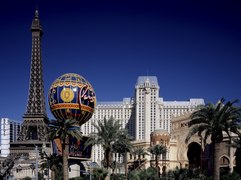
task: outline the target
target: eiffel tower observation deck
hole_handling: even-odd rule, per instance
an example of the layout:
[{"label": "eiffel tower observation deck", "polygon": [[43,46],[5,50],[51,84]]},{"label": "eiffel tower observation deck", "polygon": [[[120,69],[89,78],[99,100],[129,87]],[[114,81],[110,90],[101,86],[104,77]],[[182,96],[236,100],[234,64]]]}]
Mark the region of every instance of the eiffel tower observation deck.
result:
[{"label": "eiffel tower observation deck", "polygon": [[[30,74],[29,89],[26,110],[25,114],[23,116],[23,122],[21,126],[21,130],[17,141],[10,144],[10,153],[5,161],[8,165],[7,168],[9,169],[12,164],[13,167],[15,163],[21,156],[26,161],[31,164],[31,161],[35,162],[38,152],[41,148],[46,148],[50,150],[51,145],[47,138],[48,132],[48,117],[47,119],[45,100],[44,92],[43,69],[42,64],[41,45],[41,41],[43,33],[41,24],[40,23],[38,10],[35,10],[35,14],[31,24],[32,42],[31,63]],[[5,173],[4,170],[6,168],[1,167],[1,174]]]}]

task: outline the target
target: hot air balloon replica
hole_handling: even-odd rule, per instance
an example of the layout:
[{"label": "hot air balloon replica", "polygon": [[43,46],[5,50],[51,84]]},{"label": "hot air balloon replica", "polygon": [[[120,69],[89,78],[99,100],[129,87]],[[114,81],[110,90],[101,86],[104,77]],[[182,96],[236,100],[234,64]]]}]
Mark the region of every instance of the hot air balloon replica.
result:
[{"label": "hot air balloon replica", "polygon": [[[78,74],[72,73],[67,73],[57,78],[52,84],[49,90],[48,94],[48,98],[50,109],[54,117],[58,120],[64,121],[68,119],[76,119],[77,121],[76,127],[79,127],[85,123],[91,118],[95,108],[96,104],[96,96],[94,90],[92,86],[85,78]],[[86,141],[88,137],[84,136],[81,141],[69,136],[69,156],[76,157],[86,158],[90,158],[91,151],[91,147],[87,148],[83,148],[84,141]],[[53,142],[53,147],[55,147],[55,153],[57,150],[59,154],[62,154],[61,148],[61,144],[60,139],[56,138]]]},{"label": "hot air balloon replica", "polygon": [[50,109],[53,115],[57,119],[65,120],[68,119],[76,119],[80,126],[88,121],[91,117],[94,111],[96,104],[96,98],[94,90],[90,83],[83,77],[78,74],[72,73],[68,73],[61,76],[54,81],[51,86],[49,90],[48,98]]}]

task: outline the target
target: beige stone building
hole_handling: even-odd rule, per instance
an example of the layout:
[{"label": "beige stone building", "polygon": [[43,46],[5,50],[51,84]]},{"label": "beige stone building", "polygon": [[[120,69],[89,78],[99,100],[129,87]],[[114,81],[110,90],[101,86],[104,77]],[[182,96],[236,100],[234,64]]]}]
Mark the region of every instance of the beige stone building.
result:
[{"label": "beige stone building", "polygon": [[[201,136],[196,135],[191,138],[186,145],[185,140],[190,129],[189,129],[188,125],[190,118],[191,113],[187,113],[177,117],[171,118],[172,128],[171,134],[167,130],[159,129],[151,133],[150,138],[151,139],[150,143],[143,141],[135,141],[133,145],[145,148],[147,150],[151,146],[158,144],[162,144],[166,146],[168,151],[166,154],[159,157],[159,165],[160,173],[165,173],[169,170],[175,169],[176,167],[181,168],[201,168],[203,172],[205,171],[209,174],[212,170],[212,147],[209,139],[205,147]],[[233,171],[236,165],[235,158],[235,154],[236,148],[230,146],[227,135],[220,147],[221,151],[219,156],[220,162],[220,167],[221,171],[229,172]],[[142,156],[142,163],[140,169],[147,168],[151,166],[155,166],[155,161],[153,156],[149,155]],[[132,165],[135,160],[133,157],[129,156],[129,165]]]}]

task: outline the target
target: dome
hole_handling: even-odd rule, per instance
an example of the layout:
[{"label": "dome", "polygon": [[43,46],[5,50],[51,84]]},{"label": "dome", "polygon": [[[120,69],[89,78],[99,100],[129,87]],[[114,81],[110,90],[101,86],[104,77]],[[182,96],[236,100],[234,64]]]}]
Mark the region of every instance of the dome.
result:
[{"label": "dome", "polygon": [[156,129],[156,130],[152,132],[150,136],[151,138],[151,142],[154,144],[161,144],[159,143],[167,145],[169,144],[170,136],[170,135],[167,130],[161,129]]},{"label": "dome", "polygon": [[53,115],[56,119],[66,120],[67,119],[76,119],[80,125],[81,125],[88,121],[91,117],[94,111],[96,104],[96,98],[94,90],[90,83],[83,77],[77,74],[73,73],[67,73],[57,78],[52,84],[49,90],[48,95],[48,99],[51,111]]}]

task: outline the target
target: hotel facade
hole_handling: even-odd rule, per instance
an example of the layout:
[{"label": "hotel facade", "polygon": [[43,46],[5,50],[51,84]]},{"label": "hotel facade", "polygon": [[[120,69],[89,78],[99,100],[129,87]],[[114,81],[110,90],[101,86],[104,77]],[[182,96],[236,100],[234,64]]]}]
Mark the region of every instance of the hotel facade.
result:
[{"label": "hotel facade", "polygon": [[3,157],[7,157],[10,151],[9,149],[10,147],[10,143],[17,141],[17,138],[19,133],[21,129],[21,123],[17,121],[12,120],[8,118],[1,118],[0,121],[0,156]]},{"label": "hotel facade", "polygon": [[[172,118],[184,115],[184,114],[192,112],[198,105],[204,105],[204,99],[199,98],[195,98],[184,101],[165,101],[159,94],[160,88],[158,82],[157,76],[139,76],[136,83],[135,88],[135,93],[134,97],[125,98],[121,101],[114,102],[97,102],[97,106],[93,115],[91,119],[81,127],[81,129],[84,135],[88,135],[92,132],[96,132],[92,124],[99,120],[103,120],[105,118],[109,119],[111,117],[121,122],[123,128],[127,129],[130,135],[134,138],[136,142],[141,141],[150,144],[150,134],[156,130],[164,130],[170,134],[172,130],[171,121]],[[98,145],[93,148],[92,153],[92,161],[98,162],[99,164],[104,157],[104,153],[100,145]]]}]

